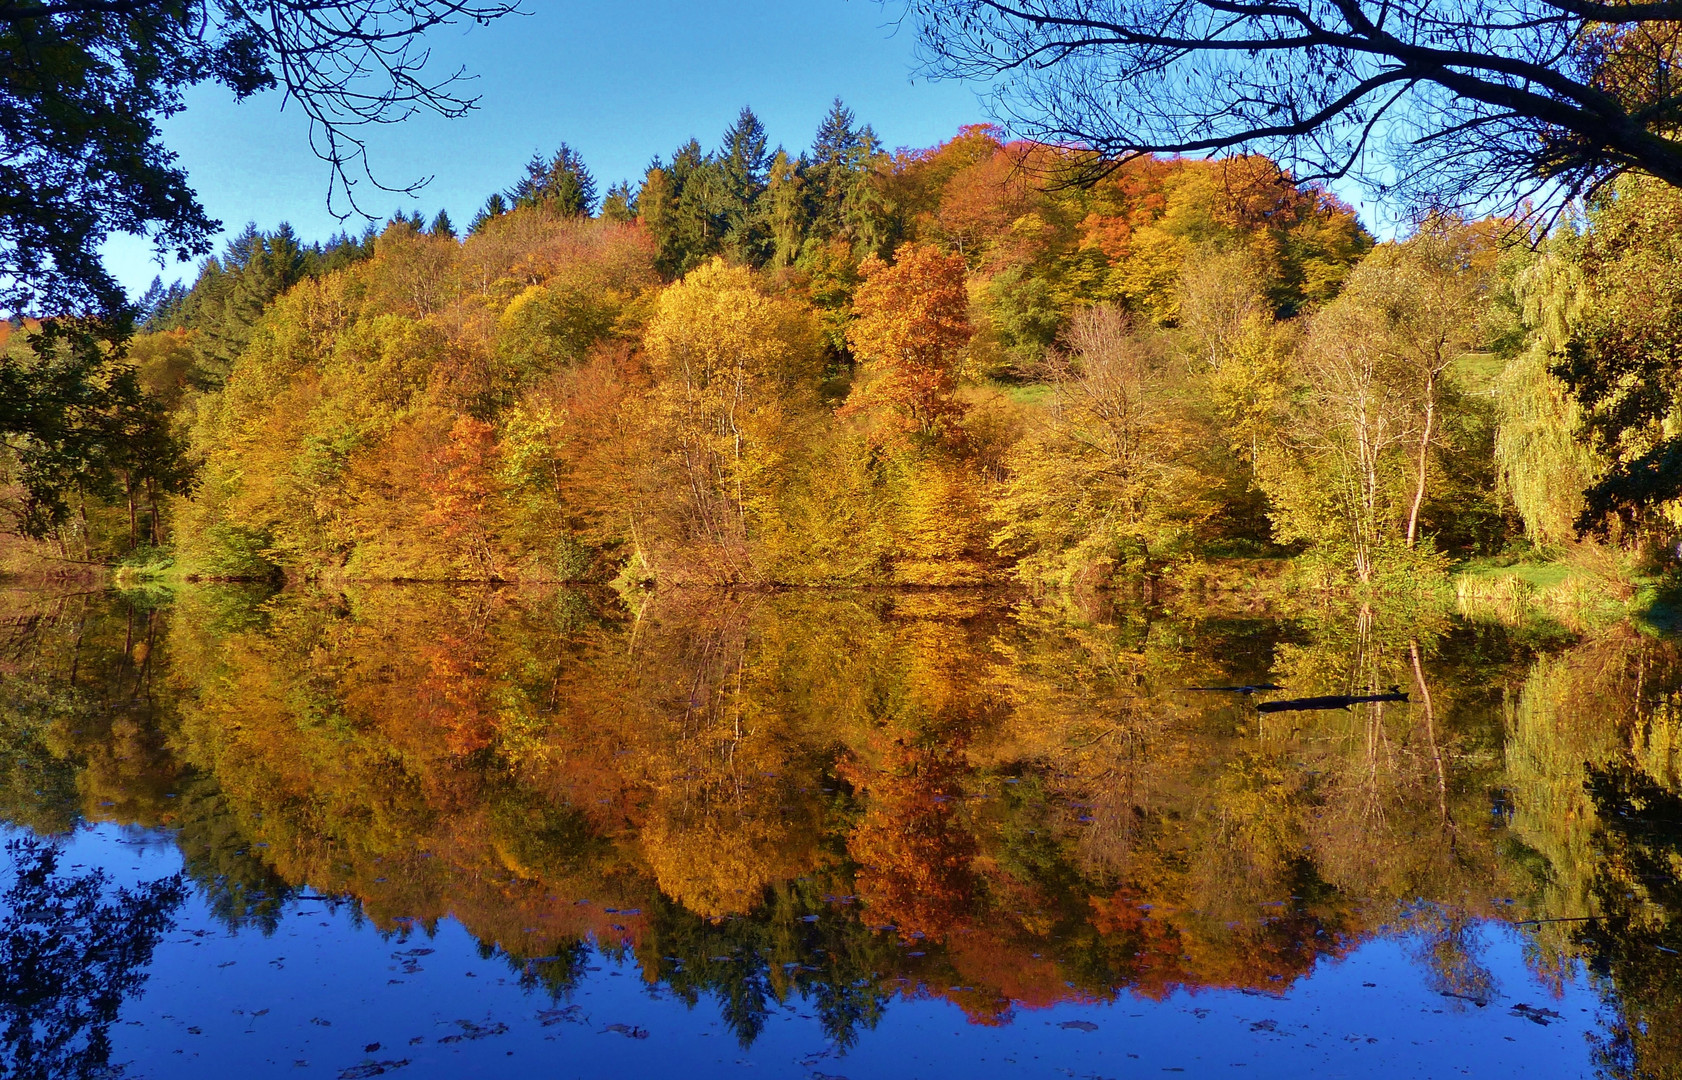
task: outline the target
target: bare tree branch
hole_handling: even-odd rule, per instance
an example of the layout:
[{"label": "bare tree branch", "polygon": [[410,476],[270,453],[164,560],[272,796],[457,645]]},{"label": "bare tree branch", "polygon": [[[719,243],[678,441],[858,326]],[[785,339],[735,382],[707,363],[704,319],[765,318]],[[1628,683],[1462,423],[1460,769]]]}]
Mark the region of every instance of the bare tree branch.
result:
[{"label": "bare tree branch", "polygon": [[114,232],[149,236],[160,252],[184,259],[207,253],[219,225],[205,214],[175,156],[162,143],[158,122],[183,110],[187,86],[218,81],[240,99],[274,87],[307,115],[311,148],[328,166],[328,207],[341,218],[363,211],[358,185],[412,194],[425,180],[390,186],[375,178],[369,159],[367,129],[426,111],[453,118],[475,107],[461,69],[433,73],[426,35],[450,24],[486,24],[518,10],[517,0],[0,0],[0,318],[40,311],[98,317],[117,327],[124,322],[127,298],[100,262],[99,247]]},{"label": "bare tree branch", "polygon": [[1464,209],[1537,197],[1552,206],[1633,167],[1682,187],[1682,90],[1673,77],[1682,36],[1682,2],[1606,3],[1590,0],[910,0],[905,10],[918,23],[921,58],[930,75],[987,82],[996,118],[1025,136],[1084,147],[1116,160],[1142,154],[1267,152],[1303,181],[1355,176],[1382,195],[1400,195],[1416,206]]}]

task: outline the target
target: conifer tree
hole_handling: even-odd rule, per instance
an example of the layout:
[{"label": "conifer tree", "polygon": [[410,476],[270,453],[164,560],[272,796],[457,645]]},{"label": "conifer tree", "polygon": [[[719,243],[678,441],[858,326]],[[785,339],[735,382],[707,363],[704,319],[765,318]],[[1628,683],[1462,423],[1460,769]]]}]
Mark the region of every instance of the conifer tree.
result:
[{"label": "conifer tree", "polygon": [[543,206],[567,216],[586,217],[593,215],[598,196],[595,181],[579,153],[563,142],[556,153],[548,160],[536,154],[526,166],[527,175],[507,192],[507,198],[517,208]]},{"label": "conifer tree", "polygon": [[660,246],[658,264],[663,274],[678,277],[718,251],[722,233],[719,212],[722,178],[716,162],[703,153],[697,140],[690,139],[675,151],[668,165],[656,158],[649,168],[639,200],[641,218]]},{"label": "conifer tree", "polygon": [[203,376],[217,383],[247,345],[252,329],[270,302],[307,276],[320,254],[303,247],[291,227],[284,223],[271,235],[264,235],[251,223],[228,243],[221,258],[207,260],[195,285],[162,328],[192,328],[200,331]]},{"label": "conifer tree", "polygon": [[807,198],[807,187],[798,162],[780,148],[769,166],[767,186],[760,200],[760,211],[768,233],[771,264],[778,267],[790,266],[799,254],[809,226],[811,216]]},{"label": "conifer tree", "polygon": [[623,180],[611,185],[602,203],[601,217],[605,220],[623,224],[628,224],[638,219],[638,195],[631,188],[629,182]]},{"label": "conifer tree", "polygon": [[716,161],[719,182],[716,212],[720,231],[720,248],[739,261],[762,266],[770,257],[770,237],[758,205],[765,191],[770,157],[765,129],[749,108],[744,107],[735,122],[725,133]]},{"label": "conifer tree", "polygon": [[745,203],[751,203],[765,188],[767,170],[771,159],[765,128],[749,107],[743,107],[736,121],[725,132],[719,154],[719,161],[731,192]]},{"label": "conifer tree", "polygon": [[477,234],[491,221],[508,212],[508,204],[501,193],[492,193],[487,199],[484,205],[471,222],[469,230],[470,234]]},{"label": "conifer tree", "polygon": [[855,239],[869,201],[868,193],[859,189],[868,183],[871,160],[878,152],[879,140],[870,126],[857,127],[854,113],[837,97],[817,133],[805,173],[810,189],[814,213],[813,234],[825,240],[836,236]]}]

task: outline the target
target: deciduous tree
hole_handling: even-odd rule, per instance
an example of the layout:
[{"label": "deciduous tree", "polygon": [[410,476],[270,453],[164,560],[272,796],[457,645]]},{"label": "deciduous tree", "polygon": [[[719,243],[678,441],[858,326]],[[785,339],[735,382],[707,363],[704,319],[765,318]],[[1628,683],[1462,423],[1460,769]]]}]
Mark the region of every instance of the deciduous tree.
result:
[{"label": "deciduous tree", "polygon": [[958,368],[971,333],[964,258],[925,243],[909,243],[900,248],[892,265],[872,257],[862,267],[863,280],[854,296],[855,320],[847,330],[847,341],[864,366],[861,382],[845,405],[848,412],[861,412],[880,405],[891,411],[901,429],[929,438],[951,433],[965,409],[955,396]]}]

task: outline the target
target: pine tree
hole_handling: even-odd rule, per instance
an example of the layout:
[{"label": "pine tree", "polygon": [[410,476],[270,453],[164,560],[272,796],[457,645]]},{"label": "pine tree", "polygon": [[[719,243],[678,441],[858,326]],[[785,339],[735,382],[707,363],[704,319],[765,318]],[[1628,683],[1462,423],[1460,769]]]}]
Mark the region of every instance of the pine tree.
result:
[{"label": "pine tree", "polygon": [[446,209],[440,209],[428,230],[431,236],[439,238],[457,239],[457,234]]},{"label": "pine tree", "polygon": [[[189,295],[188,288],[178,280],[166,287],[146,311],[146,321],[143,328],[148,331],[171,328],[179,321],[181,311]],[[151,297],[151,289],[146,296]]]},{"label": "pine tree", "polygon": [[715,213],[720,233],[720,248],[739,261],[758,266],[768,261],[773,250],[766,220],[757,206],[765,191],[770,160],[767,137],[763,125],[748,107],[743,107],[735,123],[725,133],[716,160],[718,179]]},{"label": "pine tree", "polygon": [[587,217],[593,214],[597,200],[595,180],[580,155],[564,142],[550,160],[536,154],[527,165],[527,174],[506,195],[516,208],[545,206],[566,216]]},{"label": "pine tree", "polygon": [[806,170],[814,211],[813,233],[823,239],[841,236],[853,240],[857,227],[858,212],[849,213],[849,202],[856,207],[864,194],[857,190],[868,182],[871,163],[878,152],[879,141],[870,127],[857,128],[854,113],[837,97],[817,133]]},{"label": "pine tree", "polygon": [[135,303],[137,321],[143,322],[152,318],[166,297],[166,290],[160,275],[155,275],[147,289]]},{"label": "pine tree", "polygon": [[638,196],[631,188],[629,182],[622,180],[610,187],[601,207],[601,217],[605,220],[625,225],[638,219]]},{"label": "pine tree", "polygon": [[649,167],[638,202],[641,219],[660,247],[658,264],[663,274],[677,277],[718,251],[724,228],[721,218],[723,178],[717,163],[702,152],[699,142],[691,138],[674,153],[669,165],[656,158]]},{"label": "pine tree", "polygon": [[807,188],[799,163],[779,148],[769,168],[767,187],[760,200],[760,213],[766,224],[770,246],[770,262],[777,267],[790,266],[799,254],[811,221],[811,214],[807,196]]},{"label": "pine tree", "polygon": [[507,213],[508,209],[507,203],[501,193],[492,193],[487,199],[483,207],[476,215],[469,227],[470,234],[477,234],[491,221]]},{"label": "pine tree", "polygon": [[744,107],[735,122],[724,134],[719,154],[719,160],[732,193],[738,195],[744,203],[750,203],[764,190],[770,159],[767,135],[763,125],[749,107]]},{"label": "pine tree", "polygon": [[425,221],[418,211],[407,212],[400,208],[388,219],[385,227],[399,226],[418,234],[425,230]]}]

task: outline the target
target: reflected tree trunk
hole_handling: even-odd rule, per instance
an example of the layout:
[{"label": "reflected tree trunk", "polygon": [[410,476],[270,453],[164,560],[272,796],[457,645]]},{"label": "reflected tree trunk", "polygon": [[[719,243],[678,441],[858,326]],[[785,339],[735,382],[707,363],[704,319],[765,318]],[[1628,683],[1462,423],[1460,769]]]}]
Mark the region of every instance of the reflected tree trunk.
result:
[{"label": "reflected tree trunk", "polygon": [[1439,815],[1446,830],[1454,831],[1455,824],[1447,804],[1446,770],[1441,749],[1435,734],[1434,706],[1429,687],[1424,675],[1418,639],[1410,639],[1409,648],[1411,667],[1424,711],[1426,733],[1436,775]]}]

